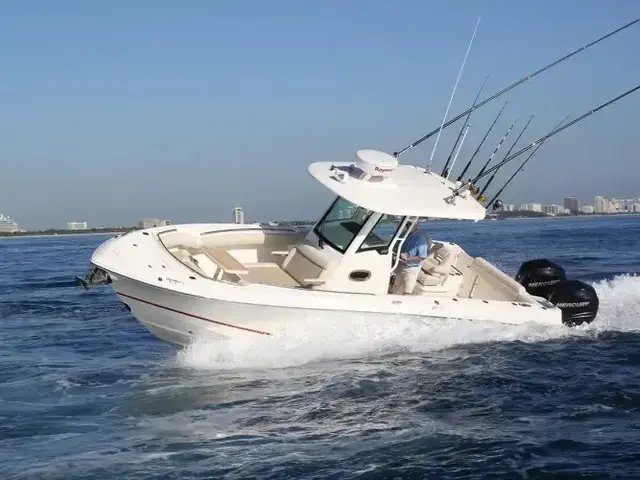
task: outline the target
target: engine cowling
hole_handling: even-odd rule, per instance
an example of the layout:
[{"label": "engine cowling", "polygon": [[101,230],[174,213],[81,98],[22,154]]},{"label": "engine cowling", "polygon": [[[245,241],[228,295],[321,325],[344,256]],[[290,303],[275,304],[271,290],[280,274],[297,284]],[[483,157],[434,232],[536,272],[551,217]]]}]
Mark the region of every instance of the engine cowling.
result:
[{"label": "engine cowling", "polygon": [[555,286],[567,278],[564,268],[557,264],[546,259],[534,259],[522,263],[514,279],[522,285],[529,294],[547,299]]},{"label": "engine cowling", "polygon": [[577,326],[585,323],[590,324],[595,318],[599,308],[599,299],[593,286],[578,280],[563,280],[553,286],[548,297],[549,301],[562,310],[562,322],[568,326]]}]

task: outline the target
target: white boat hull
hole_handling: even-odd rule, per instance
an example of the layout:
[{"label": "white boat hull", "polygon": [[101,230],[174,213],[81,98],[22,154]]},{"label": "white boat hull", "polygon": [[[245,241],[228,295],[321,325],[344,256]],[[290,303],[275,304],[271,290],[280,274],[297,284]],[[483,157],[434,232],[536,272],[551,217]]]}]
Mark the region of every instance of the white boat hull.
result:
[{"label": "white boat hull", "polygon": [[[144,231],[138,231],[108,240],[94,252],[92,263],[109,275],[110,283],[121,302],[129,308],[133,316],[154,335],[163,340],[180,345],[187,345],[202,337],[224,340],[277,335],[288,328],[297,329],[311,318],[315,322],[329,321],[352,322],[392,322],[400,316],[417,320],[458,319],[481,322],[494,322],[516,325],[532,322],[555,326],[562,325],[562,311],[546,301],[495,300],[479,298],[452,297],[440,294],[403,295],[374,295],[301,288],[290,288],[261,283],[237,284],[202,277],[175,258],[154,234],[157,228]],[[216,225],[172,227],[189,235],[221,227]]]},{"label": "white boat hull", "polygon": [[240,339],[255,336],[269,336],[274,335],[289,327],[294,328],[298,322],[311,318],[316,322],[337,320],[356,323],[366,318],[368,322],[392,322],[399,316],[433,321],[456,318],[472,321],[494,322],[517,325],[535,321],[552,325],[561,325],[559,318],[550,315],[545,318],[535,318],[522,315],[522,306],[504,306],[502,310],[492,309],[469,311],[465,314],[448,312],[443,308],[432,309],[431,313],[418,315],[400,311],[395,312],[355,311],[334,309],[327,305],[323,308],[294,308],[268,304],[250,304],[233,301],[198,297],[156,287],[121,277],[111,272],[113,289],[122,303],[129,308],[133,316],[155,336],[165,341],[184,346],[188,345],[197,339],[204,338],[217,340]]},{"label": "white boat hull", "polygon": [[204,337],[222,340],[243,337],[271,335],[284,324],[295,321],[314,311],[309,309],[292,309],[269,305],[256,305],[192,296],[157,288],[111,274],[113,288],[122,303],[129,307],[133,316],[154,335],[163,340],[180,345],[187,345],[196,339]]}]

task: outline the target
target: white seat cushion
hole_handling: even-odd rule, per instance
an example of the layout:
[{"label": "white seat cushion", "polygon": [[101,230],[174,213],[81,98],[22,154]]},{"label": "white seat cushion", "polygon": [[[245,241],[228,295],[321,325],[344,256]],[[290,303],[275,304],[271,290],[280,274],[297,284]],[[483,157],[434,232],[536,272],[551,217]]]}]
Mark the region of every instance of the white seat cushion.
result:
[{"label": "white seat cushion", "polygon": [[451,272],[451,271],[457,260],[460,249],[456,245],[438,243],[434,242],[431,250],[427,259],[423,262],[421,271],[418,278],[418,282],[423,285],[428,286],[441,285]]},{"label": "white seat cushion", "polygon": [[335,264],[330,260],[319,250],[312,246],[305,244],[301,244],[294,248],[283,264],[283,270],[303,286],[322,283],[322,278],[325,272],[331,270]]}]

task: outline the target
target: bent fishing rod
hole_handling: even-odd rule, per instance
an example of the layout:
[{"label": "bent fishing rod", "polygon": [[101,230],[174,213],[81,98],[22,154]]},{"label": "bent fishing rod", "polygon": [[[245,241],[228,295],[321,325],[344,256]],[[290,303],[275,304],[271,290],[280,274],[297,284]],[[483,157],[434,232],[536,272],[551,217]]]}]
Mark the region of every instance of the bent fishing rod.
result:
[{"label": "bent fishing rod", "polygon": [[472,108],[467,115],[466,119],[461,128],[450,153],[444,166],[442,172],[441,176],[447,179],[449,171],[448,172],[450,162],[458,144],[466,128],[468,129],[469,120],[474,110],[473,109],[477,103],[480,96],[489,77],[489,75],[487,75],[476,96],[473,103]]},{"label": "bent fishing rod", "polygon": [[533,73],[527,75],[484,100],[475,106],[465,111],[448,121],[444,123],[438,128],[430,132],[411,144],[397,152],[392,153],[397,158],[408,150],[413,148],[450,125],[456,122],[470,112],[479,108],[538,75],[543,72],[557,65],[596,44],[622,31],[639,22],[640,18],[638,18],[589,43],[558,59]]},{"label": "bent fishing rod", "polygon": [[495,171],[504,165],[530,149],[535,147],[541,142],[545,141],[584,119],[640,89],[639,85],[587,112],[570,122],[562,126],[557,128],[511,155],[507,157],[497,164],[487,170],[482,174],[477,175],[475,178],[471,179],[455,189],[450,196],[444,199],[449,203],[453,203],[456,197],[460,195],[465,190],[469,188],[473,191],[473,185],[477,183],[480,179]]},{"label": "bent fishing rod", "polygon": [[[527,157],[520,166],[514,173],[497,192],[486,205],[494,205],[494,211],[495,209],[495,202],[505,189],[517,175],[520,171],[521,172],[527,163],[536,153],[542,146],[546,141],[541,141],[533,150]],[[570,115],[567,115],[553,128],[554,130],[560,126],[568,119]]]},{"label": "bent fishing rod", "polygon": [[[520,139],[527,129],[534,117],[532,114],[531,116],[521,131],[518,136],[509,149],[505,155],[503,159],[507,157],[512,151],[515,147]],[[496,170],[479,193],[477,198],[480,200],[483,196],[484,193],[487,189],[494,179],[499,169]]]},{"label": "bent fishing rod", "polygon": [[504,103],[504,104],[492,123],[476,149],[460,174],[456,180],[461,181],[464,175],[467,171],[490,133],[501,115],[505,108],[508,103],[508,101]]}]

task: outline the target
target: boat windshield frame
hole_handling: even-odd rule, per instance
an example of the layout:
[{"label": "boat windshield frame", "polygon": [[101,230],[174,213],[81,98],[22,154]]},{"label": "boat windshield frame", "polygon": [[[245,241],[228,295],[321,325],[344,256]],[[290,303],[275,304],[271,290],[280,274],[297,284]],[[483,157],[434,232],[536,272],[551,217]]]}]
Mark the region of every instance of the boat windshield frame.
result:
[{"label": "boat windshield frame", "polygon": [[[340,196],[338,196],[331,205],[314,228],[313,231],[318,237],[321,243],[325,243],[340,253],[344,255],[374,212],[351,202]],[[334,218],[338,213],[351,208],[355,209],[350,216],[341,216]]]}]

